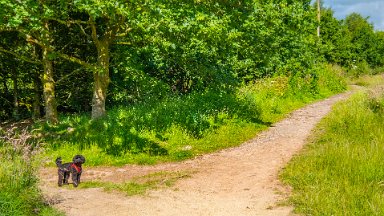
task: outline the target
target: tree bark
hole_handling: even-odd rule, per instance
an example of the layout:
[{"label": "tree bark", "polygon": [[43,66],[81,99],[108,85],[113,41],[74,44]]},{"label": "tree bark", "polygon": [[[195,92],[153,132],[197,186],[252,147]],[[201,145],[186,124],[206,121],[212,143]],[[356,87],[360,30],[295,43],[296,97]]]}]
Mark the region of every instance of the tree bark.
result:
[{"label": "tree bark", "polygon": [[[40,79],[40,75],[39,70],[33,69],[33,92],[33,100],[32,107],[33,111],[32,116],[33,119],[37,119],[41,117],[41,108],[40,99],[41,97],[40,88],[39,88],[41,85],[39,81]],[[36,45],[34,45],[33,48],[33,56],[36,58],[34,59],[38,59],[38,57]]]},{"label": "tree bark", "polygon": [[100,118],[106,115],[106,111],[105,106],[107,91],[110,80],[109,73],[109,64],[110,56],[109,49],[110,43],[108,39],[103,40],[97,40],[96,44],[98,55],[98,62],[99,70],[94,72],[94,85],[92,103],[92,119]]},{"label": "tree bark", "polygon": [[55,94],[55,84],[53,76],[53,64],[51,60],[49,60],[48,56],[49,52],[47,48],[43,48],[43,62],[44,72],[42,77],[43,91],[45,106],[45,116],[48,121],[53,124],[59,123],[58,122],[57,107],[56,103]]},{"label": "tree bark", "polygon": [[33,105],[33,110],[32,117],[33,119],[37,119],[41,117],[40,108],[40,94],[39,87],[40,85],[39,80],[39,76],[37,72],[34,72],[33,83],[34,88]]},{"label": "tree bark", "polygon": [[18,73],[16,69],[14,67],[12,70],[13,89],[13,105],[14,105],[12,114],[13,116],[16,120],[19,120],[19,109],[18,92]]},{"label": "tree bark", "polygon": [[91,36],[94,43],[97,49],[97,68],[94,72],[94,85],[92,103],[92,119],[100,118],[106,115],[105,105],[108,86],[110,82],[109,71],[110,52],[109,48],[117,30],[112,25],[108,25],[105,31],[99,39],[97,31],[96,24],[94,18],[91,16],[89,21],[92,33]]},{"label": "tree bark", "polygon": [[53,124],[58,123],[58,118],[56,101],[55,94],[55,83],[53,73],[53,62],[49,59],[49,55],[51,51],[50,46],[49,46],[52,41],[50,34],[48,21],[44,24],[44,28],[41,35],[43,43],[41,46],[42,50],[42,56],[43,68],[44,72],[41,78],[43,87],[43,91],[45,107],[45,116],[46,120]]}]

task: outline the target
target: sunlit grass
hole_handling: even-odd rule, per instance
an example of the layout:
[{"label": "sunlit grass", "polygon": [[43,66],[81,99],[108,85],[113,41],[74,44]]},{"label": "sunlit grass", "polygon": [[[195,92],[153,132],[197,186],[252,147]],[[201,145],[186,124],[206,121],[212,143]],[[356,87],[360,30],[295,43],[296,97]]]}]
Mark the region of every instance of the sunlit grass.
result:
[{"label": "sunlit grass", "polygon": [[355,78],[350,78],[348,81],[349,84],[353,84],[361,86],[370,87],[372,87],[380,85],[384,85],[384,74],[377,74],[379,75],[375,75],[371,76],[365,75]]},{"label": "sunlit grass", "polygon": [[253,137],[259,132],[285,117],[288,113],[311,102],[345,90],[346,86],[342,78],[336,74],[330,66],[315,69],[316,75],[305,75],[298,74],[291,77],[279,76],[260,80],[231,90],[223,91],[213,90],[166,98],[161,101],[150,101],[126,107],[117,107],[108,111],[108,117],[92,121],[87,114],[62,116],[58,125],[39,124],[35,125],[34,133],[45,143],[45,161],[52,165],[55,158],[61,156],[65,160],[69,160],[76,154],[83,154],[87,159],[87,165],[94,166],[99,165],[150,164],[167,161],[176,161],[183,160],[207,153],[230,147],[237,146]]},{"label": "sunlit grass", "polygon": [[35,166],[32,162],[25,158],[17,152],[6,143],[3,143],[0,139],[0,215],[8,216],[27,215],[54,216],[59,216],[63,214],[45,204],[40,191],[37,186],[38,180],[35,171]]},{"label": "sunlit grass", "polygon": [[291,200],[297,212],[306,215],[384,215],[384,189],[383,185],[384,173],[384,162],[383,158],[384,152],[384,92],[369,92],[356,94],[347,102],[338,104],[329,116],[321,122],[310,144],[297,156],[291,162],[282,172],[281,176],[284,181],[293,187],[293,193]]},{"label": "sunlit grass", "polygon": [[174,185],[177,181],[181,179],[190,177],[191,172],[159,172],[135,178],[129,181],[122,183],[117,183],[96,181],[82,182],[79,186],[79,188],[102,188],[106,191],[118,191],[123,193],[128,196],[139,195],[145,194],[147,191],[170,187]]}]

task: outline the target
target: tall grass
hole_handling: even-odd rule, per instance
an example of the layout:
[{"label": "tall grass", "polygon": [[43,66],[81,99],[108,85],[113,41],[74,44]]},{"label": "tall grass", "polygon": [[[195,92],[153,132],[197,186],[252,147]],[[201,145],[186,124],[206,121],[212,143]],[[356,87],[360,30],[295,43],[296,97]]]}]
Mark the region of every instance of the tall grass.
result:
[{"label": "tall grass", "polygon": [[384,85],[384,73],[376,75],[371,76],[365,75],[363,75],[356,78],[350,78],[348,79],[348,83],[365,87],[370,87],[370,88],[382,85]]},{"label": "tall grass", "polygon": [[173,161],[182,160],[202,154],[237,145],[253,137],[259,132],[280,119],[293,110],[310,102],[344,90],[346,86],[341,77],[329,66],[319,66],[310,74],[302,74],[298,73],[290,77],[281,76],[259,80],[236,89],[226,91],[210,90],[182,96],[168,97],[161,101],[150,101],[133,105],[129,107],[116,107],[108,112],[108,117],[92,121],[87,114],[67,116],[61,116],[59,125],[54,126],[46,124],[35,125],[35,134],[42,138],[42,142],[48,143],[44,157],[48,157],[48,161],[53,161],[57,156],[61,156],[66,160],[70,160],[74,154],[81,153],[87,157],[87,165],[120,165],[128,163],[149,164],[164,161]]},{"label": "tall grass", "polygon": [[382,89],[369,92],[356,94],[348,101],[337,105],[329,116],[322,121],[318,128],[312,141],[300,155],[296,156],[282,172],[281,179],[293,187],[293,194],[291,200],[297,212],[307,215],[384,215],[384,162],[383,158],[384,152],[384,95]]},{"label": "tall grass", "polygon": [[[50,207],[45,203],[37,186],[38,180],[36,175],[37,173],[34,165],[32,164],[33,160],[24,142],[26,140],[22,138],[7,137],[10,142],[0,139],[0,215],[20,216],[38,215],[44,216],[53,215],[60,215],[60,213]],[[26,136],[23,134],[19,136]]]}]

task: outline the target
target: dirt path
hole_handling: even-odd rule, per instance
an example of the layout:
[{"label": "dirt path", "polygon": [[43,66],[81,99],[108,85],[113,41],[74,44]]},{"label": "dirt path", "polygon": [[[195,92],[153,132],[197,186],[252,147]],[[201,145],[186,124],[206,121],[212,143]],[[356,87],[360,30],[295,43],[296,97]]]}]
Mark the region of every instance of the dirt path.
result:
[{"label": "dirt path", "polygon": [[129,180],[133,177],[164,170],[171,171],[194,171],[190,178],[184,178],[178,181],[173,187],[149,192],[145,195],[140,195],[128,197],[118,193],[107,193],[98,188],[69,190],[64,187],[59,189],[56,185],[56,169],[48,168],[41,171],[42,178],[41,187],[46,196],[53,200],[58,201],[54,206],[63,211],[68,215],[97,216],[132,216],[136,215],[151,216],[176,216],[185,215],[207,216],[214,215],[220,216],[249,215],[291,215],[292,208],[277,205],[279,201],[284,199],[284,195],[288,192],[277,179],[278,172],[304,144],[311,131],[321,118],[327,114],[334,103],[347,97],[350,93],[344,93],[313,104],[292,113],[284,120],[276,124],[253,139],[236,148],[229,149],[180,163],[162,164],[154,166],[139,166],[109,167],[85,168],[82,179],[86,181],[98,179],[104,181],[120,182]]}]

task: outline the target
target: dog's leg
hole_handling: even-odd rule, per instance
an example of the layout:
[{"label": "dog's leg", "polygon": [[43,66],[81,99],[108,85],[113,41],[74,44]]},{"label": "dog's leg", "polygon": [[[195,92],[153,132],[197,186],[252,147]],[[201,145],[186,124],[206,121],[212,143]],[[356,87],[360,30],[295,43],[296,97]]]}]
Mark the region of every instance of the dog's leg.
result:
[{"label": "dog's leg", "polygon": [[80,182],[79,181],[79,173],[77,171],[73,171],[75,172],[72,172],[72,179],[74,187],[77,187]]},{"label": "dog's leg", "polygon": [[77,178],[78,185],[79,183],[80,185],[80,181],[81,173],[82,172],[78,173]]},{"label": "dog's leg", "polygon": [[61,187],[64,181],[64,172],[63,171],[59,169],[58,172],[58,186]]},{"label": "dog's leg", "polygon": [[70,172],[66,171],[64,174],[64,184],[68,184],[68,181],[70,176]]}]

